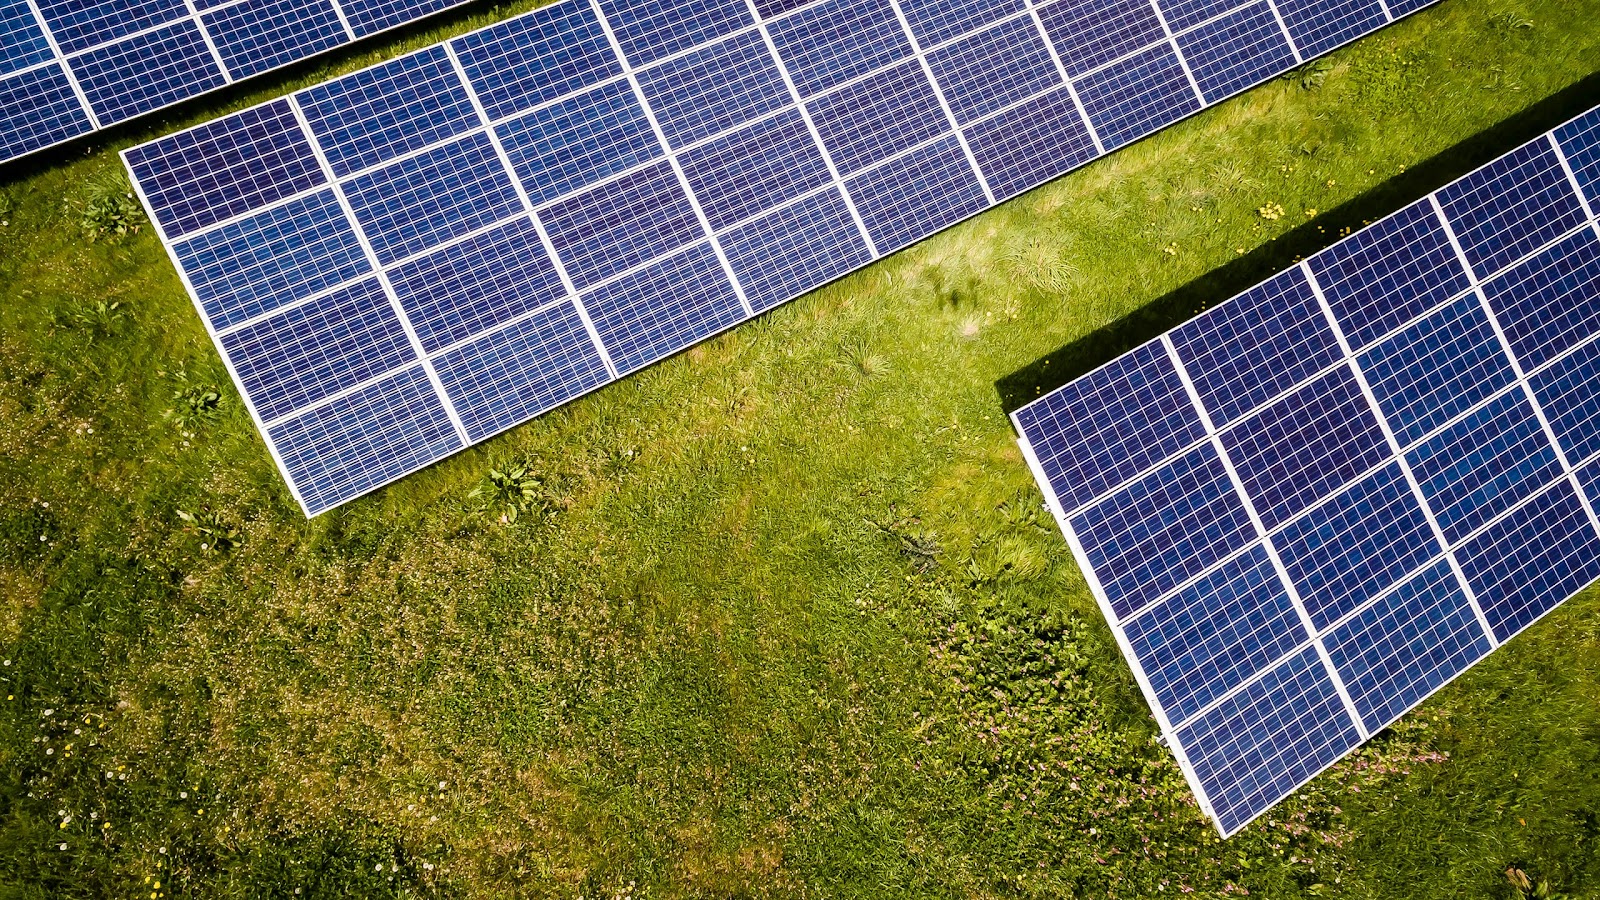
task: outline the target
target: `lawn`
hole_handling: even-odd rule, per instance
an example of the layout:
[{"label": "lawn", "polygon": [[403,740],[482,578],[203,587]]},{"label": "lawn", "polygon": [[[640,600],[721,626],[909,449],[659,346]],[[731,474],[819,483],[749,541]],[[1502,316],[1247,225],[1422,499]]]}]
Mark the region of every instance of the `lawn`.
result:
[{"label": "lawn", "polygon": [[1592,590],[1560,609],[1235,838],[1223,843],[1198,811],[1015,446],[1008,410],[1600,101],[1600,0],[1448,0],[1408,20],[937,236],[664,363],[336,511],[307,522],[284,487],[160,245],[126,194],[117,149],[527,8],[481,9],[201,101],[0,172],[0,897],[1152,897],[1523,897],[1508,867],[1571,897],[1600,895],[1600,595]]}]

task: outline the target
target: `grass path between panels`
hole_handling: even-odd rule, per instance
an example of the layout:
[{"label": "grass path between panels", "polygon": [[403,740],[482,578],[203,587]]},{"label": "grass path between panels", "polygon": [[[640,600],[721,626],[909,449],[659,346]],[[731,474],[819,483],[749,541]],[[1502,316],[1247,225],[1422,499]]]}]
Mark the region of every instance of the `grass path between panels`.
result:
[{"label": "grass path between panels", "polygon": [[[479,8],[364,51],[305,66],[0,174],[0,897],[1155,897],[1518,897],[1508,866],[1571,897],[1600,894],[1600,606],[1593,591],[1561,609],[1233,840],[1219,843],[1196,809],[1015,448],[1005,408],[1243,287],[1600,99],[1600,0],[1447,0],[1286,80],[1277,80],[612,387],[313,522],[295,509],[155,238],[122,196],[116,149],[508,14]],[[515,521],[486,478],[522,472],[501,494],[525,499]]]}]

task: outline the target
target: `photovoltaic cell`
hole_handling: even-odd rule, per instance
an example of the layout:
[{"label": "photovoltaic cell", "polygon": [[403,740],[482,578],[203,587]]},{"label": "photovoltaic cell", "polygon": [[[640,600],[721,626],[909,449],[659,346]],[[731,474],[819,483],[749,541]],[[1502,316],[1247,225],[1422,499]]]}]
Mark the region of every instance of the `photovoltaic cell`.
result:
[{"label": "photovoltaic cell", "polygon": [[[1059,0],[1034,7],[1019,0],[562,0],[127,152],[134,181],[210,327],[223,341],[320,306],[362,285],[396,317],[410,357],[375,355],[356,385],[324,375],[253,406],[282,467],[310,514],[378,485],[394,467],[357,454],[460,447],[705,338],[1199,109],[1203,101],[1185,66],[1196,69],[1212,101],[1293,62],[1283,30],[1263,6],[1170,5],[1170,34],[1149,0]],[[225,78],[441,8],[445,0],[194,0],[170,21],[115,38],[126,42],[201,21],[215,24],[221,57],[196,57]],[[1100,461],[1058,459],[1060,477],[1077,472],[1093,496],[1124,485],[1205,437],[1180,380],[1163,354],[1134,398],[1091,428],[1116,437],[1117,454]],[[1237,385],[1211,386],[1222,422],[1261,406],[1284,378],[1312,379],[1331,338],[1301,284],[1304,319],[1259,325],[1307,354],[1281,357],[1282,368],[1239,366]],[[310,466],[311,443],[279,448],[273,435],[312,410],[334,467]],[[431,433],[441,411],[455,440],[374,439],[375,420]],[[3,137],[19,145],[49,138],[34,123]],[[64,75],[51,89],[69,105],[79,88]],[[15,47],[27,48],[29,19],[14,16]],[[311,356],[289,357],[291,364],[317,369]],[[433,392],[422,406],[409,392]],[[1155,437],[1135,429],[1170,427]]]},{"label": "photovoltaic cell", "polygon": [[457,0],[200,0],[189,4],[181,0],[0,0],[0,162],[115,124],[260,73],[302,60],[367,35],[416,20],[464,1]]},{"label": "photovoltaic cell", "polygon": [[1583,177],[1567,178],[1564,153],[1583,154],[1599,116],[1591,111],[1038,400],[1013,413],[1022,449],[1200,802],[1224,835],[1230,835],[1600,574],[1600,277],[1600,242],[1579,198]]}]

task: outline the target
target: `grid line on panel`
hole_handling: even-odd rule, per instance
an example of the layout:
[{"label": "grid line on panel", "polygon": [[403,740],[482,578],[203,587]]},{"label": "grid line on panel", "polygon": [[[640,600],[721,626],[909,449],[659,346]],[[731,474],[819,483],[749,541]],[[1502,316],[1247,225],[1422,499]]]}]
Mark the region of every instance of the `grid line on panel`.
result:
[{"label": "grid line on panel", "polygon": [[[262,436],[269,453],[296,502],[306,515],[310,516],[310,508],[291,473],[286,461],[268,432],[266,424],[245,386],[236,366],[227,353],[218,353],[248,414]],[[187,272],[181,264],[173,244],[160,228],[155,228],[156,234],[189,295],[203,325],[217,348],[222,346],[219,335],[202,304]],[[130,176],[130,184],[146,210],[154,209],[140,180]],[[125,167],[127,151],[123,151]]]},{"label": "grid line on panel", "polygon": [[[1363,740],[1370,736],[1344,681],[1319,637],[1314,623],[1272,542],[1270,534],[1217,434],[1206,408],[1168,334],[1162,334],[1161,341],[1204,427],[1238,497],[1254,527],[1258,542],[1266,554],[1282,587],[1290,599],[1307,638],[1314,647],[1349,717]],[[1270,671],[1274,665],[1267,665],[1263,671]]]},{"label": "grid line on panel", "polygon": [[[784,83],[794,106],[798,111],[814,144],[817,148],[828,170],[832,184],[843,184],[843,178],[830,150],[825,146],[809,109],[802,98],[786,62],[779,54],[768,29],[767,23],[762,20],[754,0],[745,0],[747,7],[757,22],[756,28]],[[880,256],[855,203],[848,191],[840,190],[840,194],[857,230],[874,259]],[[737,227],[737,223],[726,230]]]},{"label": "grid line on panel", "polygon": [[[373,269],[387,299],[399,321],[430,383],[463,445],[471,444],[463,421],[444,389],[441,381],[414,327],[400,302],[377,254],[351,207],[343,185],[335,178],[332,168],[322,150],[315,134],[309,126],[296,95],[289,95],[288,103],[320,166]],[[359,390],[358,386],[324,399],[313,406],[320,406]]]},{"label": "grid line on panel", "polygon": [[1210,801],[1204,785],[1176,734],[1176,730],[1159,701],[1153,686],[1128,637],[1117,620],[1113,607],[1081,541],[1064,512],[1039,459],[1037,452],[1025,434],[1019,429],[1018,444],[1027,465],[1046,496],[1046,506],[1055,518],[1084,577],[1116,641],[1151,709],[1166,744],[1172,751],[1202,810],[1210,812]]},{"label": "grid line on panel", "polygon": [[1090,120],[1087,111],[1057,47],[1046,30],[1038,12],[1035,0],[1026,0],[1027,13],[1036,31],[1044,42],[1050,57],[1087,132],[1095,148],[1097,156],[1104,156],[1107,151],[1098,131]]},{"label": "grid line on panel", "polygon": [[1510,345],[1493,309],[1480,289],[1475,289],[1480,305],[1488,320],[1502,349],[1507,355],[1521,391],[1529,403],[1564,472],[1564,476],[1574,489],[1592,527],[1600,535],[1600,520],[1586,492],[1577,477],[1574,464],[1570,461],[1562,444],[1558,439],[1550,422],[1519,361],[1510,349]]},{"label": "grid line on panel", "polygon": [[[1419,505],[1444,558],[1448,563],[1457,582],[1473,611],[1476,620],[1488,639],[1492,648],[1498,647],[1499,643],[1486,615],[1417,479],[1373,393],[1371,387],[1308,262],[1304,260],[1299,264],[1317,299],[1323,314],[1339,345],[1346,361],[1381,429],[1411,493]],[[1449,427],[1447,423],[1439,427]]]},{"label": "grid line on panel", "polygon": [[[1504,331],[1492,306],[1483,292],[1481,284],[1435,194],[1429,194],[1429,200],[1444,229],[1453,250],[1473,281],[1473,291],[1511,366],[1521,391],[1529,404],[1564,473],[1565,478],[1573,487],[1592,528],[1600,533],[1600,519],[1552,427]],[[1591,211],[1584,194],[1551,132],[1546,136],[1565,172],[1569,185],[1581,202],[1586,215]],[[1502,270],[1508,269],[1541,251],[1535,247],[1528,255],[1509,262]],[[1558,235],[1550,245],[1562,240],[1563,236]]]},{"label": "grid line on panel", "polygon": [[1585,219],[1592,220],[1596,217],[1596,211],[1591,204],[1585,191],[1580,183],[1570,162],[1553,131],[1546,133],[1546,138],[1563,170],[1569,184],[1577,198],[1583,210]]},{"label": "grid line on panel", "polygon": [[1292,52],[1297,64],[1301,64],[1306,61],[1297,42],[1290,31],[1278,7],[1276,0],[1266,0],[1269,9],[1281,32]]},{"label": "grid line on panel", "polygon": [[72,67],[67,64],[67,57],[62,52],[59,44],[35,0],[26,0],[27,5],[37,24],[49,44],[54,59],[40,63],[39,67],[55,64],[59,61],[59,67],[78,100],[93,129],[98,130],[103,127],[96,112],[91,104]]},{"label": "grid line on panel", "polygon": [[985,174],[979,166],[962,128],[961,128],[939,81],[935,76],[927,58],[926,52],[920,45],[898,0],[887,0],[913,50],[913,54],[927,79],[948,123],[977,179],[990,206],[996,203],[996,198]]},{"label": "grid line on panel", "polygon": [[1166,42],[1170,46],[1188,81],[1202,109],[1210,105],[1206,99],[1198,81],[1177,43],[1176,37],[1157,1],[1149,0],[1150,7],[1165,36]]},{"label": "grid line on panel", "polygon": [[[235,80],[233,73],[224,58],[193,0],[183,0],[189,16],[194,22],[201,37],[226,82],[231,85]],[[219,11],[220,7],[209,11],[213,13]],[[337,2],[333,0],[336,10]],[[345,33],[349,34],[347,25]]]},{"label": "grid line on panel", "polygon": [[[350,23],[349,18],[343,7],[341,0],[329,0],[345,34],[348,41],[353,43],[358,37]],[[194,0],[185,0],[191,4]]]},{"label": "grid line on panel", "polygon": [[[462,65],[452,44],[448,41],[443,44],[449,61],[460,80],[477,116],[512,184],[567,294],[571,299],[589,337],[611,377],[617,378],[617,370],[594,325],[563,262],[556,253],[543,224],[535,213],[535,207],[507,154],[503,144]],[[531,311],[518,317],[519,320],[534,315]],[[428,253],[435,252],[440,248],[434,247],[421,252]],[[500,329],[512,323],[508,322],[495,326]],[[484,229],[498,227],[500,223],[494,223]],[[464,234],[459,240],[468,239]]]},{"label": "grid line on panel", "polygon": [[[704,233],[743,309],[747,318],[754,316],[754,311],[740,281],[735,274],[720,241],[713,232],[708,218],[701,206],[686,176],[677,154],[667,149],[666,158]],[[621,64],[632,91],[661,146],[667,148],[671,146],[648,99],[639,84],[636,73],[627,59],[610,22],[606,17],[597,0],[588,0],[592,9],[606,35],[612,50]]]}]

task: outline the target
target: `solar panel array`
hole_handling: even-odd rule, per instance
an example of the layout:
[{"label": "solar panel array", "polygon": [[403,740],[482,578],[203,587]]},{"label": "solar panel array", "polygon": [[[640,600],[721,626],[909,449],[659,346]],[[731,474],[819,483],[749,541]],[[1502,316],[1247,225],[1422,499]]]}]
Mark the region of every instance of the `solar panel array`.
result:
[{"label": "solar panel array", "polygon": [[651,363],[1369,30],[1412,8],[1370,0],[1256,0],[1242,5],[1132,0],[823,0],[799,6],[791,0],[565,0],[490,27],[126,152],[132,176],[302,504],[314,514]]},{"label": "solar panel array", "polygon": [[1225,836],[1234,832],[1600,575],[1600,224],[1600,112],[1599,107],[1014,413],[1023,449],[1196,797]]},{"label": "solar panel array", "polygon": [[459,0],[0,0],[0,163],[458,5]]}]

